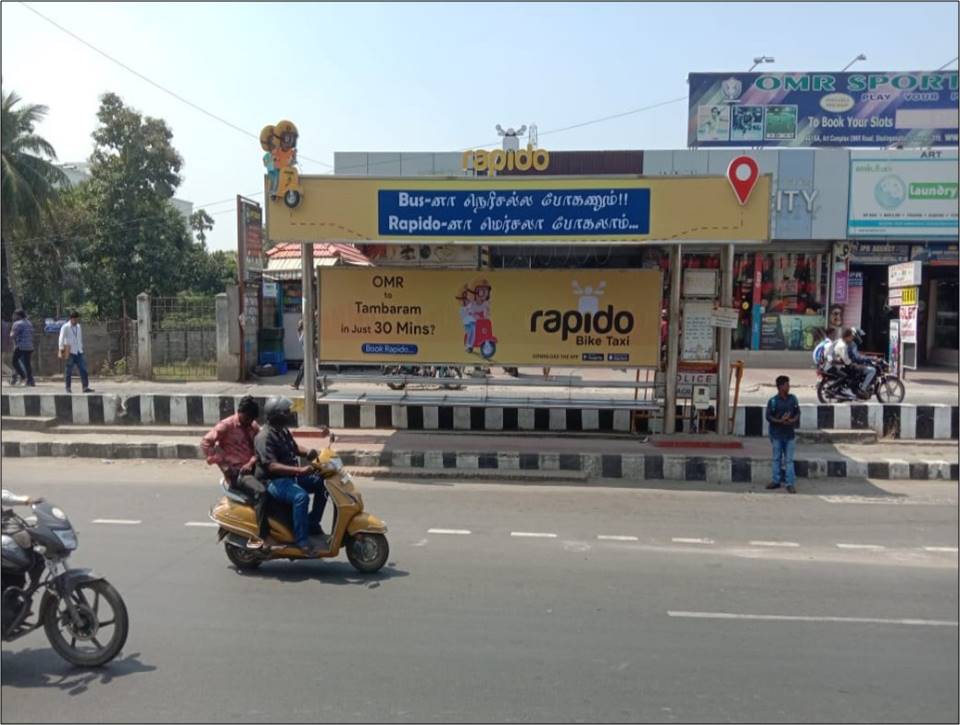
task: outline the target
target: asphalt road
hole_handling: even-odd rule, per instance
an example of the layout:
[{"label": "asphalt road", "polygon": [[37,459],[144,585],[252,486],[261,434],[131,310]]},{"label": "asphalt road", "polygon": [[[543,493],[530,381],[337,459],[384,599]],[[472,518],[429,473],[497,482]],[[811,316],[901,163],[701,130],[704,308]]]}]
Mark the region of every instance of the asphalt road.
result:
[{"label": "asphalt road", "polygon": [[[93,567],[117,586],[131,611],[131,633],[121,658],[100,671],[75,670],[57,658],[40,632],[2,647],[2,722],[632,721],[949,722],[958,721],[958,515],[956,483],[809,483],[794,497],[749,486],[670,485],[642,490],[477,484],[359,481],[368,509],[386,518],[393,553],[380,575],[360,576],[345,562],[272,562],[253,574],[237,574],[215,541],[215,529],[198,525],[217,496],[216,480],[200,462],[101,462],[100,461],[3,460],[3,487],[46,496],[67,511],[80,533],[73,564]],[[98,519],[140,523],[92,523]]]}]

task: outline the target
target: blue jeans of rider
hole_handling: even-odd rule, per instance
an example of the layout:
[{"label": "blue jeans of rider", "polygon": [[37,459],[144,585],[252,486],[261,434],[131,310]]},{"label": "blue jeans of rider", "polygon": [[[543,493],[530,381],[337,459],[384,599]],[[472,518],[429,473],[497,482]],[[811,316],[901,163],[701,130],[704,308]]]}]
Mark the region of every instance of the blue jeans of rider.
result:
[{"label": "blue jeans of rider", "polygon": [[772,466],[772,483],[779,485],[784,482],[781,479],[781,469],[785,470],[785,482],[787,486],[795,486],[795,467],[794,463],[795,447],[796,442],[794,438],[788,439],[781,439],[770,437],[773,455]]},{"label": "blue jeans of rider", "polygon": [[[327,498],[327,494],[322,477],[316,473],[304,476],[274,479],[268,485],[269,494],[275,498],[291,505],[293,510],[294,537],[298,546],[303,547],[309,543],[310,530],[319,527]],[[308,514],[309,494],[314,494],[313,504]]]}]

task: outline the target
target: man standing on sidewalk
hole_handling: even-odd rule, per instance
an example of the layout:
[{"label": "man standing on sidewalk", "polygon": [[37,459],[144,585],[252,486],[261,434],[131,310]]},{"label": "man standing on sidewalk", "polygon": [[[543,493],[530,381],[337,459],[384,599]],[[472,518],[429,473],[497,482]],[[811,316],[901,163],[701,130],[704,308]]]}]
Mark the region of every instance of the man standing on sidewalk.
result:
[{"label": "man standing on sidewalk", "polygon": [[797,398],[790,393],[790,379],[786,376],[782,375],[776,378],[777,394],[769,400],[766,409],[766,419],[769,425],[769,436],[771,441],[773,454],[772,467],[772,482],[765,488],[776,489],[781,486],[781,468],[783,468],[787,491],[792,494],[796,493],[794,460],[795,448],[795,431],[800,419],[800,410]]},{"label": "man standing on sidewalk", "polygon": [[22,378],[27,386],[35,386],[31,364],[31,358],[33,350],[33,329],[32,325],[23,309],[17,309],[14,314],[15,320],[12,326],[10,334],[14,345],[12,364],[14,371],[11,381],[11,385],[16,385],[18,378]]},{"label": "man standing on sidewalk", "polygon": [[62,326],[59,337],[59,347],[61,358],[66,361],[65,380],[66,393],[71,393],[71,383],[73,367],[77,366],[81,379],[83,393],[95,392],[89,387],[88,375],[84,357],[82,330],[79,321],[80,317],[78,311],[72,311],[69,316],[69,321]]}]

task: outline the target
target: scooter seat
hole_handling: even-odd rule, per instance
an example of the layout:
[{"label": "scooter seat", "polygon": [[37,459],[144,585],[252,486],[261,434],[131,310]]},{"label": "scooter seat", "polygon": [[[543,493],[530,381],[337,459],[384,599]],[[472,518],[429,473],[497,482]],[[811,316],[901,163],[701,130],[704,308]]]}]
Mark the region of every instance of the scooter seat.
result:
[{"label": "scooter seat", "polygon": [[253,506],[254,505],[254,501],[252,497],[245,493],[236,489],[231,488],[226,490],[225,491],[225,496],[229,499],[237,503]]}]

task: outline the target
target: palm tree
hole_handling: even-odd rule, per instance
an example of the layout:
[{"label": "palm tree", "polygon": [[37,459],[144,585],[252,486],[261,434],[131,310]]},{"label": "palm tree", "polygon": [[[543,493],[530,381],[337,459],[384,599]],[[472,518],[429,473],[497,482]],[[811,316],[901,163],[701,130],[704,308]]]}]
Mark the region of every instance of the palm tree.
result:
[{"label": "palm tree", "polygon": [[47,115],[48,109],[45,105],[32,104],[20,105],[22,100],[13,90],[8,93],[0,92],[2,99],[2,178],[0,182],[0,194],[2,198],[2,237],[9,288],[15,306],[20,307],[20,298],[14,280],[10,243],[14,229],[28,231],[35,229],[43,213],[48,213],[59,186],[67,184],[67,176],[51,162],[56,159],[55,150],[49,142],[34,132],[35,127]]}]

